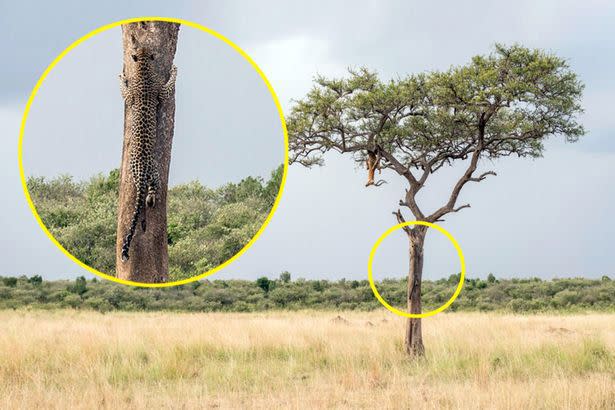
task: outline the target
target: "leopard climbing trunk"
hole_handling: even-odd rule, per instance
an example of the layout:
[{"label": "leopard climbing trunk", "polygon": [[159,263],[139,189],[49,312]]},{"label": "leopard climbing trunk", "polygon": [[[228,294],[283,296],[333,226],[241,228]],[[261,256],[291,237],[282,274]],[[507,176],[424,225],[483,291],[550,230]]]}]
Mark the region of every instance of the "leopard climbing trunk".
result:
[{"label": "leopard climbing trunk", "polygon": [[122,25],[123,59],[123,69],[120,78],[120,86],[124,100],[124,136],[120,178],[116,248],[116,276],[121,279],[149,283],[159,283],[168,281],[167,217],[167,189],[174,125],[175,104],[174,93],[175,69],[173,65],[179,29],[179,24],[157,21],[145,21]]}]

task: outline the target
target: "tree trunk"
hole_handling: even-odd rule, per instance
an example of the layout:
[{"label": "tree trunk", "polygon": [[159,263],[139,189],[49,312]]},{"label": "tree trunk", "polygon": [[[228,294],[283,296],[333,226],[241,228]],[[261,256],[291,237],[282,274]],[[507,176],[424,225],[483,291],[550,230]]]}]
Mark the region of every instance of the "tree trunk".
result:
[{"label": "tree trunk", "polygon": [[[152,209],[146,206],[147,224],[145,231],[138,225],[130,246],[130,258],[122,262],[121,251],[124,238],[129,229],[134,210],[137,193],[129,168],[129,141],[133,109],[125,104],[124,117],[124,135],[122,159],[120,171],[120,182],[116,247],[116,273],[118,278],[139,282],[158,283],[168,281],[167,219],[167,199],[168,179],[174,128],[175,100],[173,95],[159,103],[156,115],[157,122],[156,139],[154,146],[154,154],[158,162],[159,178],[159,188],[157,192],[155,205]],[[179,24],[157,21],[149,21],[126,24],[122,26],[123,55],[123,73],[129,85],[136,73],[136,63],[131,59],[137,48],[143,48],[155,55],[153,67],[159,77],[166,81],[169,77],[176,49]]]},{"label": "tree trunk", "polygon": [[[424,241],[426,230],[419,226],[412,231],[408,236],[409,240],[409,258],[410,260],[409,267],[407,301],[408,311],[411,313],[422,313],[421,298],[421,289],[423,265],[423,255]],[[408,354],[414,356],[423,356],[425,352],[422,337],[421,318],[409,318],[407,322],[405,341],[405,349]]]}]

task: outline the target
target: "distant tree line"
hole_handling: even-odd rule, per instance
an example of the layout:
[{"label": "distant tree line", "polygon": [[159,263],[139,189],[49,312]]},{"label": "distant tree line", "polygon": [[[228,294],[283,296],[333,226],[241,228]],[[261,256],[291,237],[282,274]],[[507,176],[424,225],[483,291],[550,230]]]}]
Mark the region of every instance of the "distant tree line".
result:
[{"label": "distant tree line", "polygon": [[[283,166],[279,166],[267,181],[257,177],[248,177],[237,183],[228,183],[216,189],[207,188],[196,181],[170,188],[168,195],[168,232],[170,280],[175,281],[204,273],[229,259],[245,246],[259,230],[274,204],[283,177]],[[104,273],[113,275],[115,271],[115,249],[119,179],[119,170],[113,170],[107,176],[97,175],[88,181],[78,182],[66,175],[51,179],[40,177],[30,177],[27,181],[29,191],[38,213],[48,229],[63,247],[84,263]]]},{"label": "distant tree line", "polygon": [[[0,309],[19,309],[24,308],[47,309],[67,308],[96,310],[102,312],[123,311],[246,312],[256,311],[314,309],[323,310],[372,310],[381,308],[366,280],[292,280],[289,272],[283,272],[276,280],[263,276],[254,281],[240,280],[205,280],[170,288],[136,288],[96,279],[87,280],[82,276],[71,282],[66,280],[46,281],[38,276],[0,277]],[[491,273],[487,279],[467,279],[459,298],[450,306],[449,311],[504,311],[515,312],[578,311],[589,310],[615,312],[615,282],[607,276],[597,280],[579,278],[544,280],[538,278],[526,279],[497,279]],[[459,275],[452,275],[447,279],[425,282],[422,290],[425,310],[430,310],[443,304],[452,294],[459,280]],[[406,295],[406,279],[386,279],[377,283],[378,290],[392,305],[403,308]]]}]

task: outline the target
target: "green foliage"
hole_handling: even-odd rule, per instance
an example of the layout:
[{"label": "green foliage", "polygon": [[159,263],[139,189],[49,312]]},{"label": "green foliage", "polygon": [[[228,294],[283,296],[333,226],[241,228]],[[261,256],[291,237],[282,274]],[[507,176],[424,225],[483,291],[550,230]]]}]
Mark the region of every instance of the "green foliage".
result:
[{"label": "green foliage", "polygon": [[65,249],[69,250],[73,255],[86,264],[107,273],[114,273],[115,259],[115,245],[118,180],[117,171],[113,171],[106,177],[99,175],[91,178],[89,182],[74,182],[71,177],[64,175],[54,179],[48,180],[42,177],[30,177],[27,181],[29,192],[40,216],[48,229]]},{"label": "green foliage", "polygon": [[[272,280],[264,276],[255,281],[239,280],[206,280],[172,288],[161,288],[149,289],[130,287],[106,281],[90,280],[80,277],[73,281],[44,281],[40,283],[25,277],[5,277],[0,280],[0,309],[12,309],[24,307],[45,309],[64,308],[89,309],[104,312],[116,310],[123,311],[178,311],[199,312],[220,311],[247,312],[277,309],[295,310],[306,309],[339,310],[345,309],[364,310],[383,309],[372,293],[367,280],[336,281],[322,280]],[[615,281],[576,278],[545,281],[538,279],[501,279],[496,282],[470,278],[466,283],[459,297],[450,307],[450,311],[497,311],[521,313],[532,312],[563,312],[596,311],[615,312]],[[440,306],[450,298],[457,283],[444,279],[422,282],[422,299],[425,312]],[[407,283],[405,279],[386,279],[375,283],[383,297],[392,305],[405,310]]]},{"label": "green foliage", "polygon": [[80,276],[76,278],[74,285],[67,287],[67,290],[72,293],[76,294],[80,296],[84,296],[82,295],[87,292],[87,282],[85,278],[86,277]]},{"label": "green foliage", "polygon": [[358,161],[364,161],[367,149],[383,151],[386,160],[382,165],[406,176],[409,171],[420,169],[435,172],[443,166],[476,153],[479,157],[494,158],[512,155],[534,157],[542,155],[544,138],[558,134],[573,142],[585,132],[576,119],[582,111],[580,104],[583,86],[565,60],[540,50],[533,50],[517,45],[510,46],[496,45],[492,54],[474,57],[469,63],[446,70],[411,75],[384,82],[376,74],[364,68],[350,71],[348,78],[332,79],[318,77],[312,90],[294,105],[287,120],[292,161],[308,166],[322,163],[323,154],[330,150],[353,154]]},{"label": "green foliage", "polygon": [[31,277],[28,280],[29,283],[35,285],[40,285],[43,281],[42,277],[39,275],[35,275]]},{"label": "green foliage", "polygon": [[[170,188],[168,195],[168,235],[170,280],[179,280],[198,275],[223,263],[240,251],[253,237],[263,224],[277,197],[283,174],[283,165],[273,171],[269,180],[265,181],[260,178],[248,177],[238,183],[229,183],[217,189],[208,189],[196,181]],[[42,177],[30,177],[27,182],[29,191],[38,212],[46,226],[62,246],[84,263],[112,276],[115,271],[115,254],[119,181],[119,170],[113,170],[106,176],[98,175],[85,182],[74,182],[71,177],[65,175],[48,180]]]},{"label": "green foliage", "polygon": [[279,277],[280,281],[284,283],[289,283],[291,280],[291,276],[290,272],[286,271],[285,271],[281,273]]},{"label": "green foliage", "polygon": [[256,285],[260,288],[266,293],[268,293],[270,289],[271,281],[266,277],[261,277],[256,280]]}]

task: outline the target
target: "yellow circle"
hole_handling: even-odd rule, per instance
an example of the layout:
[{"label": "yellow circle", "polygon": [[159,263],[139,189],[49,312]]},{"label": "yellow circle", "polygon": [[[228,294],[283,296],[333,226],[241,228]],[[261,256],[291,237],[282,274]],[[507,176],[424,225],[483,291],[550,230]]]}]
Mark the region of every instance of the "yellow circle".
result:
[{"label": "yellow circle", "polygon": [[[128,285],[142,287],[166,287],[184,284],[204,278],[228,266],[243,254],[246,250],[250,248],[266,228],[279,204],[286,180],[288,167],[288,134],[282,108],[278,98],[271,84],[259,66],[238,46],[220,33],[194,22],[176,18],[156,17],[139,17],[119,21],[100,27],[79,38],[58,55],[45,70],[34,87],[27,102],[22,119],[18,145],[18,160],[22,187],[31,210],[38,223],[49,239],[69,258],[83,268],[96,275],[112,281]],[[269,90],[278,112],[284,136],[284,167],[282,181],[275,201],[266,219],[260,229],[248,243],[232,257],[222,264],[202,274],[186,279],[164,283],[143,283],[121,279],[101,272],[85,264],[75,257],[60,244],[49,231],[40,217],[33,203],[27,187],[23,163],[23,142],[25,126],[32,103],[39,89],[47,76],[56,65],[73,49],[86,40],[101,32],[121,25],[142,21],[160,21],[176,23],[198,29],[213,36],[227,44],[245,59],[259,75]]]},{"label": "yellow circle", "polygon": [[[409,221],[393,226],[381,235],[372,248],[369,256],[368,265],[368,278],[370,286],[374,294],[381,304],[390,311],[400,316],[411,318],[424,318],[432,316],[443,311],[449,307],[459,295],[462,289],[466,271],[464,256],[460,246],[453,236],[443,228],[435,224],[424,221]],[[459,283],[454,293],[448,301],[437,309],[422,313],[410,313],[397,309],[386,302],[379,293],[374,283],[372,266],[376,251],[386,237],[396,230],[410,225],[421,225],[433,228],[445,235],[453,245],[458,254],[461,268]]]}]

